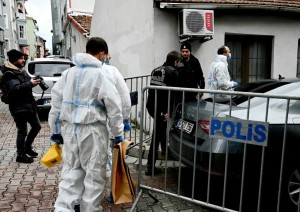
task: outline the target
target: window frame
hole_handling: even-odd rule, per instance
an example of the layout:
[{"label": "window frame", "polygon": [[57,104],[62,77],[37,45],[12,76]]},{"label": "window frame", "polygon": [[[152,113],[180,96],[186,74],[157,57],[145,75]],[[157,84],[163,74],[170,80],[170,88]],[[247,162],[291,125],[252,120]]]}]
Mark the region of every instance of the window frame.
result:
[{"label": "window frame", "polygon": [[232,58],[228,65],[229,72],[233,80],[237,81],[241,84],[245,84],[259,80],[270,79],[272,70],[271,69],[272,60],[273,42],[274,36],[251,35],[229,34],[225,34],[225,45],[229,47],[232,54]]},{"label": "window frame", "polygon": [[[19,24],[18,30],[19,28],[18,36],[19,34],[19,39],[26,39],[26,26],[22,24]],[[21,36],[21,32],[22,34],[24,36]]]}]

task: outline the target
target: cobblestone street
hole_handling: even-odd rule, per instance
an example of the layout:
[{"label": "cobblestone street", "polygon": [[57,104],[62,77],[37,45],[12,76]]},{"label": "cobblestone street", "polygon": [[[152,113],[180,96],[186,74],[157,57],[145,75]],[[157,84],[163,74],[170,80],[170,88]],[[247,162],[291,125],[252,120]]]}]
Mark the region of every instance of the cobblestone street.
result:
[{"label": "cobblestone street", "polygon": [[[47,168],[39,162],[42,156],[49,148],[51,144],[49,138],[49,127],[47,123],[47,114],[41,114],[41,120],[42,128],[34,142],[34,147],[39,154],[32,164],[16,163],[16,149],[15,145],[16,135],[16,128],[7,106],[0,101],[0,191],[0,212],[18,212],[22,211],[31,212],[47,212],[54,211],[54,204],[58,191],[58,184],[60,180],[60,172],[62,167],[62,163],[53,168]],[[154,194],[160,202],[156,203],[148,194],[143,193],[137,204],[136,211],[182,211],[186,212],[201,211],[200,207],[178,199],[161,194]],[[103,211],[130,211],[133,203],[119,204],[111,204],[104,198],[102,201]],[[137,168],[138,158],[134,157],[128,156],[126,160],[129,165],[131,172],[133,178],[137,181],[138,176],[138,172]],[[162,183],[163,174],[153,177],[145,176],[142,171],[143,177],[142,179],[144,184],[151,186],[157,185],[157,183]],[[172,185],[177,183],[176,172],[168,177],[168,184]],[[108,195],[105,191],[105,198]],[[170,169],[172,173],[175,170]]]}]

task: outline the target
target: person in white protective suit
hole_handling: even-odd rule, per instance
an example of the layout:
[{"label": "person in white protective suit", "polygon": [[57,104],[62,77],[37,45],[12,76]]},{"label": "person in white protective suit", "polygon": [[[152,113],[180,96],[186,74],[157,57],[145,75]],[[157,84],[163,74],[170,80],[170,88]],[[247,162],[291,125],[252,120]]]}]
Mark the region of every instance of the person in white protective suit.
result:
[{"label": "person in white protective suit", "polygon": [[[131,105],[131,101],[129,93],[129,90],[125,81],[119,70],[115,67],[111,65],[109,61],[111,57],[110,58],[110,54],[107,54],[105,58],[103,66],[102,71],[106,77],[110,79],[116,87],[121,99],[122,111],[124,128],[124,132],[127,132],[131,130],[130,121]],[[112,150],[111,145],[109,145],[108,150],[108,155],[106,171],[106,189],[109,195],[107,200],[111,203],[113,203],[113,198],[111,192],[111,180],[112,158]],[[112,134],[109,136],[113,138]],[[111,132],[110,128],[108,132]]]},{"label": "person in white protective suit", "polygon": [[[228,63],[231,59],[231,55],[230,50],[227,46],[222,46],[217,50],[217,55],[215,59],[210,66],[207,80],[208,84],[208,89],[215,90],[221,90],[228,91],[238,86],[238,83],[234,81],[231,81],[230,76],[228,69]],[[219,97],[223,96],[220,94],[215,95]]]},{"label": "person in white protective suit", "polygon": [[102,71],[102,62],[104,55],[108,53],[108,48],[106,42],[102,38],[94,37],[89,39],[86,45],[86,53],[78,53],[73,56],[73,62],[75,66],[63,72],[62,76],[54,86],[51,92],[52,98],[52,105],[49,115],[49,122],[51,134],[51,140],[60,143],[64,144],[62,153],[64,162],[61,176],[62,180],[59,184],[59,192],[54,206],[56,212],[63,212],[74,211],[74,207],[76,203],[80,203],[80,211],[87,212],[94,212],[102,211],[101,203],[106,179],[105,174],[107,159],[107,151],[109,140],[107,126],[107,119],[116,143],[123,142],[123,120],[120,97],[115,86]]}]

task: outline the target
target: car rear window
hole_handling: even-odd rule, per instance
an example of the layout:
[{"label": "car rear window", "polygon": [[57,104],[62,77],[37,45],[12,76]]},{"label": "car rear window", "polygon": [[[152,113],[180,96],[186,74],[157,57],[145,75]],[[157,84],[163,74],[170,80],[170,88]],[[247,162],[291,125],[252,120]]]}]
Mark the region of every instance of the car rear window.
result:
[{"label": "car rear window", "polygon": [[269,80],[265,80],[249,83],[245,85],[242,85],[234,89],[235,91],[239,91],[246,92],[252,91],[252,90],[257,88],[271,83],[278,82],[278,80],[270,79]]},{"label": "car rear window", "polygon": [[[284,85],[281,86],[267,92],[265,93],[267,94],[276,95],[295,96],[299,95],[300,91],[300,82],[295,82],[297,83],[291,83]],[[266,102],[267,98],[263,97],[253,97],[255,98],[251,99],[251,106],[254,107],[265,102]],[[246,101],[242,103],[237,106],[245,107],[248,107],[248,101]],[[275,100],[273,99],[272,99],[273,101]],[[285,100],[284,100],[285,102],[287,101]]]},{"label": "car rear window", "polygon": [[71,63],[30,63],[32,64],[28,64],[28,68],[31,73],[34,73],[34,75],[40,75],[43,77],[52,77],[61,76],[61,73],[67,69],[73,66]]}]

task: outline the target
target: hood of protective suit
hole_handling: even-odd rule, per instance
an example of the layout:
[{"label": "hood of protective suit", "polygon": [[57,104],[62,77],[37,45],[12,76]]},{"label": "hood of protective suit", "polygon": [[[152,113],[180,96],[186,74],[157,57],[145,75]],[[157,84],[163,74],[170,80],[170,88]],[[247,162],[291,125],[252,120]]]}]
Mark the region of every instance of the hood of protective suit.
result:
[{"label": "hood of protective suit", "polygon": [[227,60],[227,56],[221,55],[217,55],[214,61],[215,62],[223,62],[228,66]]},{"label": "hood of protective suit", "polygon": [[99,68],[103,67],[102,66],[102,62],[98,60],[98,59],[91,55],[86,53],[78,53],[73,56],[72,61],[76,66],[81,67],[89,66]]}]

